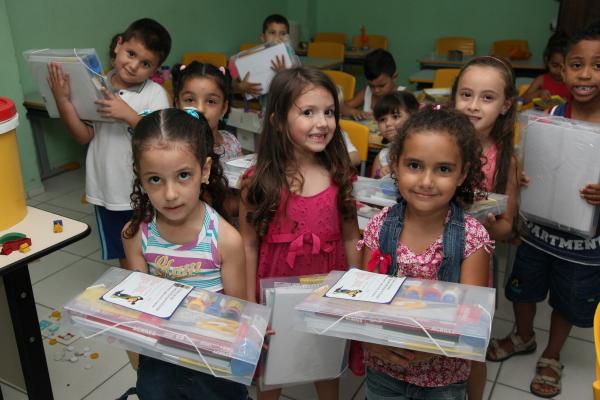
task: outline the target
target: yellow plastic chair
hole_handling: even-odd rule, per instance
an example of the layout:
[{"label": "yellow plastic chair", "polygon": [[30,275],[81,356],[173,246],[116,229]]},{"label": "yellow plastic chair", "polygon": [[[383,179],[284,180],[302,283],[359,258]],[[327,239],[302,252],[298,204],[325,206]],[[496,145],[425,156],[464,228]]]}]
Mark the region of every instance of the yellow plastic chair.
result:
[{"label": "yellow plastic chair", "polygon": [[209,63],[217,67],[227,67],[227,58],[224,53],[208,52],[186,52],[183,56],[183,63],[187,65],[193,61],[197,61],[205,63]]},{"label": "yellow plastic chair", "polygon": [[454,82],[460,71],[460,69],[456,68],[449,68],[445,69],[443,68],[441,69],[436,69],[434,75],[433,88],[451,88]]},{"label": "yellow plastic chair", "polygon": [[255,43],[244,43],[240,45],[239,51],[244,51],[257,46],[259,45]]},{"label": "yellow plastic chair", "polygon": [[593,390],[594,400],[600,400],[600,337],[600,303],[597,308],[595,313],[593,325],[594,337],[594,341],[596,357],[595,369],[596,373],[596,379],[593,383],[592,388]]},{"label": "yellow plastic chair", "polygon": [[[370,49],[377,49],[381,48],[382,49],[387,50],[388,46],[388,38],[384,35],[367,35],[367,44]],[[360,36],[352,36],[352,46],[356,48],[361,48]]]},{"label": "yellow plastic chair", "polygon": [[366,170],[366,163],[368,155],[369,137],[369,130],[368,126],[362,124],[354,121],[346,120],[340,120],[339,122],[341,130],[345,131],[348,135],[352,143],[357,149],[361,161],[360,174],[361,176],[365,176]]},{"label": "yellow plastic chair", "polygon": [[518,86],[518,96],[522,96],[528,89],[530,85],[531,84],[525,83],[527,84],[522,84]]},{"label": "yellow plastic chair", "polygon": [[356,78],[352,75],[341,71],[329,70],[323,70],[332,80],[335,84],[340,86],[343,93],[344,101],[348,101],[354,97],[354,95],[356,84]]},{"label": "yellow plastic chair", "polygon": [[307,56],[309,57],[328,58],[343,61],[344,57],[344,45],[339,43],[327,42],[312,42],[308,44]]},{"label": "yellow plastic chair", "polygon": [[491,48],[491,54],[507,58],[515,58],[524,59],[529,58],[530,53],[528,47],[528,41],[520,39],[510,39],[508,40],[502,40],[493,42]]},{"label": "yellow plastic chair", "polygon": [[347,37],[348,36],[344,33],[334,32],[320,32],[315,35],[313,42],[327,42],[338,43],[344,45],[345,45]]},{"label": "yellow plastic chair", "polygon": [[457,50],[461,51],[465,55],[475,55],[475,39],[468,37],[443,37],[441,38],[437,38],[435,44],[436,53],[440,55],[447,55],[450,50]]}]

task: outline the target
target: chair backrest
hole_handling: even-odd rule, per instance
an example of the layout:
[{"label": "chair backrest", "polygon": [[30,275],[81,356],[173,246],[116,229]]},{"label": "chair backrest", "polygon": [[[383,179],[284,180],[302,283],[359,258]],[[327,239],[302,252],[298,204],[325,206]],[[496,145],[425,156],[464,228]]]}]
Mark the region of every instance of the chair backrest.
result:
[{"label": "chair backrest", "polygon": [[239,51],[244,51],[257,46],[259,45],[255,43],[244,43],[240,45]]},{"label": "chair backrest", "polygon": [[354,121],[346,120],[340,120],[339,122],[341,130],[345,131],[348,135],[352,143],[357,149],[359,157],[361,161],[361,168],[360,175],[364,176],[366,171],[366,163],[368,155],[369,139],[369,130],[368,126],[362,124]]},{"label": "chair backrest", "polygon": [[596,377],[595,381],[593,383],[593,388],[594,400],[600,400],[600,303],[597,307],[595,312],[593,324],[594,340],[596,359],[595,365]]},{"label": "chair backrest", "polygon": [[[388,44],[388,38],[384,35],[367,35],[367,44],[370,49],[377,49],[381,48],[382,49],[387,50]],[[352,36],[352,46],[356,48],[361,47],[360,36]]]},{"label": "chair backrest", "polygon": [[461,69],[455,68],[443,68],[441,69],[436,69],[434,75],[433,88],[450,88],[453,84]]},{"label": "chair backrest", "polygon": [[183,63],[187,65],[193,61],[197,61],[205,63],[210,63],[217,67],[227,67],[227,58],[224,53],[208,52],[186,52],[183,56]]},{"label": "chair backrest", "polygon": [[335,84],[340,86],[343,93],[344,101],[348,101],[354,97],[354,95],[356,84],[356,78],[352,75],[341,71],[329,70],[323,70],[332,80]]},{"label": "chair backrest", "polygon": [[461,51],[465,55],[475,55],[475,39],[468,37],[443,37],[441,38],[437,38],[435,44],[436,53],[442,55],[446,55],[451,50],[457,50]]},{"label": "chair backrest", "polygon": [[344,57],[344,45],[339,43],[327,42],[312,42],[308,44],[307,57],[312,57],[329,58],[343,61]]},{"label": "chair backrest", "polygon": [[345,45],[347,37],[348,36],[344,33],[336,32],[320,32],[316,34],[314,38],[314,42],[329,42],[338,43],[344,45]]},{"label": "chair backrest", "polygon": [[[510,39],[508,40],[501,40],[493,42],[491,48],[491,54],[507,58],[511,58],[517,53],[525,55],[529,53],[528,44],[528,40],[516,39]],[[522,58],[528,58],[526,57],[519,57]]]},{"label": "chair backrest", "polygon": [[528,89],[530,85],[529,83],[523,83],[518,86],[518,88],[517,92],[518,96],[522,96]]}]

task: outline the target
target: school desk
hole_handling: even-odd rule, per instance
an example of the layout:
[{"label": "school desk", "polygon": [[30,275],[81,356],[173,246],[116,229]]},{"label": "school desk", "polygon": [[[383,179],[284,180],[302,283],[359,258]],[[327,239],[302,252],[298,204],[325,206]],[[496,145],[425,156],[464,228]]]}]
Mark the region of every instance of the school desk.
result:
[{"label": "school desk", "polygon": [[[460,68],[472,59],[482,55],[470,56],[463,56],[462,60],[452,60],[448,59],[447,55],[429,54],[418,59],[421,69],[453,68]],[[531,77],[535,77],[544,72],[545,71],[545,67],[543,63],[532,60],[508,60],[515,72],[515,76]]]},{"label": "school desk", "polygon": [[[0,236],[10,232],[24,233],[32,242],[29,253],[22,253],[17,250],[8,255],[0,255],[0,323],[0,335],[3,356],[0,365],[0,379],[27,390],[29,400],[43,399],[52,400],[53,396],[44,350],[28,267],[29,263],[81,239],[89,235],[90,229],[88,224],[28,206],[26,218],[12,227],[0,232]],[[59,233],[54,233],[54,220],[62,220],[63,230]]]},{"label": "school desk", "polygon": [[[346,48],[344,52],[344,64],[355,64],[362,65],[364,62],[366,56],[375,49],[364,49],[350,48]],[[307,54],[307,49],[297,49],[296,54],[301,57]]]},{"label": "school desk", "polygon": [[320,69],[333,69],[341,67],[343,63],[340,60],[328,58],[313,57],[303,56],[299,56],[299,58],[301,65],[313,67]]}]

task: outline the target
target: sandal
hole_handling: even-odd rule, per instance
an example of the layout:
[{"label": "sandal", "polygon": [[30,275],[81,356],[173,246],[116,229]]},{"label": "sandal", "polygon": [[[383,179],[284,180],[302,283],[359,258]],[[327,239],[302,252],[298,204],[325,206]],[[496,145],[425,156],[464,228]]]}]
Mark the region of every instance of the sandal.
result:
[{"label": "sandal", "polygon": [[[558,360],[541,357],[536,364],[536,373],[530,385],[530,391],[535,395],[544,398],[553,398],[561,393],[561,383],[562,371],[564,367]],[[540,392],[539,389],[535,391],[533,384],[543,385],[554,390],[551,392]],[[550,368],[557,376],[542,375],[541,370],[544,368]]]},{"label": "sandal", "polygon": [[[510,352],[501,347],[499,339],[491,339],[486,354],[486,360],[494,362],[500,362],[508,359],[515,355],[520,355],[529,354],[535,352],[537,347],[535,340],[535,333],[528,342],[523,342],[520,336],[516,335],[515,333],[511,333],[506,339],[510,339],[514,350]],[[493,352],[493,357],[490,353]]]}]

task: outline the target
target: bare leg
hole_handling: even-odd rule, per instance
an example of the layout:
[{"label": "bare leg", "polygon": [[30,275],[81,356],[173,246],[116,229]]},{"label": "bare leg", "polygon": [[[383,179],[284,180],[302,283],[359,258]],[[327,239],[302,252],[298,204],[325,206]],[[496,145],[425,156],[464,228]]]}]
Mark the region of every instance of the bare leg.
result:
[{"label": "bare leg", "polygon": [[[533,322],[536,312],[536,303],[513,303],[513,309],[515,317],[516,335],[520,337],[524,343],[528,341],[534,336]],[[514,347],[509,336],[499,340],[500,347],[509,353],[514,352]],[[488,354],[492,359],[496,358],[496,354],[488,347]]]},{"label": "bare leg", "polygon": [[468,389],[467,387],[468,396],[467,396],[469,400],[482,400],[484,390],[486,381],[487,373],[487,368],[485,362],[481,362],[473,361],[471,364],[471,370],[470,375],[468,381]]},{"label": "bare leg", "polygon": [[339,378],[335,378],[337,379],[319,381],[315,382],[315,386],[318,396],[319,400],[339,400]]}]

